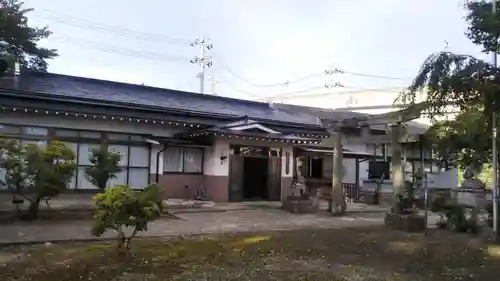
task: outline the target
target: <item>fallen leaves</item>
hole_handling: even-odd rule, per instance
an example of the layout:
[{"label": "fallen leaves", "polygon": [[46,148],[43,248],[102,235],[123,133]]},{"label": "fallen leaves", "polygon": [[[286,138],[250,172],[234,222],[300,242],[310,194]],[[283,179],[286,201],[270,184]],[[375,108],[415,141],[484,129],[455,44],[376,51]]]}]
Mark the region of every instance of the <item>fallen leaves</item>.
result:
[{"label": "fallen leaves", "polygon": [[150,238],[138,239],[133,246],[132,255],[118,261],[113,253],[113,243],[85,243],[61,245],[55,244],[50,247],[22,247],[10,249],[9,255],[23,256],[23,259],[3,259],[4,265],[0,265],[0,276],[6,276],[7,280],[16,280],[22,275],[25,281],[82,280],[137,280],[299,280],[444,280],[456,279],[493,280],[497,273],[493,270],[500,257],[500,246],[487,245],[479,239],[473,240],[468,235],[454,235],[432,234],[426,238],[421,235],[403,233],[374,227],[365,229],[308,230],[226,235],[217,235],[158,239]]}]

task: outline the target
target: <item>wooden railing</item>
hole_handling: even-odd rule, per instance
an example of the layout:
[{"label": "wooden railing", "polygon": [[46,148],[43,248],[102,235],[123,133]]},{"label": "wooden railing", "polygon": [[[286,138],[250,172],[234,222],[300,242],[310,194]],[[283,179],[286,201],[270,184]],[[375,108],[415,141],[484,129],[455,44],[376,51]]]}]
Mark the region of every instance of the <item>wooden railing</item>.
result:
[{"label": "wooden railing", "polygon": [[[318,192],[320,192],[319,198],[330,200],[331,198],[332,185],[331,180],[310,179],[306,179],[306,184],[310,192],[314,195]],[[354,183],[343,183],[342,185],[347,201],[352,202],[360,200],[360,193],[359,186]]]}]

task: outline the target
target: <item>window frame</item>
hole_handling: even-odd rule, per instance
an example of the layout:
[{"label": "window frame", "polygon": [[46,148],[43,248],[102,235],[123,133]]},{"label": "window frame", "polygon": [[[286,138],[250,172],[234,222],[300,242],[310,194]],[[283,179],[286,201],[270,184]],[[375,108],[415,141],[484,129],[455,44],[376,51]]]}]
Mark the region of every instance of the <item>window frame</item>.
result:
[{"label": "window frame", "polygon": [[[105,145],[118,145],[127,146],[127,151],[128,155],[127,160],[121,167],[126,169],[126,184],[130,184],[130,169],[142,169],[147,170],[148,178],[146,185],[151,184],[150,172],[151,174],[151,154],[152,148],[150,144],[143,141],[139,141],[137,137],[144,137],[146,136],[127,133],[91,130],[83,130],[75,129],[33,125],[23,125],[4,123],[0,123],[0,125],[19,128],[19,133],[0,133],[0,138],[13,139],[20,141],[46,141],[47,144],[55,140],[63,142],[72,143],[76,144],[75,159],[77,166],[74,179],[75,183],[74,189],[71,185],[67,191],[74,192],[94,192],[99,191],[97,187],[92,189],[78,188],[79,172],[79,169],[91,166],[87,164],[79,164],[80,146],[87,144],[94,146]],[[130,166],[130,151],[132,146],[141,146],[147,148],[148,152],[148,162],[146,167]],[[43,128],[47,130],[47,135],[33,135],[25,133],[25,128]],[[58,135],[55,133],[58,131],[76,132],[73,136]],[[99,138],[82,137],[82,133],[90,135],[95,134],[100,134]],[[108,135],[123,135],[122,139],[113,138],[109,138]],[[133,187],[136,190],[141,188]],[[0,193],[4,190],[0,188]]]},{"label": "window frame", "polygon": [[[168,146],[163,152],[163,174],[180,174],[195,175],[199,175],[204,173],[205,150],[205,149],[201,147],[191,146],[177,146],[171,145],[173,146]],[[165,168],[165,164],[166,158],[165,156],[168,148],[174,148],[181,149],[182,166],[181,171],[166,171]],[[185,153],[185,149],[192,149],[197,150],[201,152],[201,161],[200,166],[201,164],[200,172],[185,172],[185,159],[184,161]]]}]

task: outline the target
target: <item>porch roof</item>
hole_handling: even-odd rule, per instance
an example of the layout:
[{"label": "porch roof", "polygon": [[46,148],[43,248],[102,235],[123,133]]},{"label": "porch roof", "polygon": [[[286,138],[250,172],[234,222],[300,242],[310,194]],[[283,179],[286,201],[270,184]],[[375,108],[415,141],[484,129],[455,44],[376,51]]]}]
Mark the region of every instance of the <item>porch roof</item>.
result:
[{"label": "porch roof", "polygon": [[[332,154],[332,156],[334,152],[333,149],[319,148],[314,148],[302,147],[298,149],[300,149],[304,151],[309,152],[321,154]],[[355,151],[343,148],[343,154],[347,155],[351,155],[367,157],[378,157],[374,155],[366,152]]]},{"label": "porch roof", "polygon": [[247,115],[244,118],[216,126],[205,129],[192,131],[185,133],[181,133],[180,136],[185,137],[195,137],[211,135],[212,136],[225,136],[229,138],[260,140],[266,140],[276,142],[289,142],[301,144],[316,144],[320,143],[320,136],[312,138],[310,137],[305,137],[284,133],[268,127],[266,125],[251,119]]},{"label": "porch roof", "polygon": [[176,146],[191,147],[212,147],[210,146],[212,145],[199,142],[197,142],[189,140],[185,140],[174,138],[162,137],[148,136],[144,138],[147,142],[158,145]]}]

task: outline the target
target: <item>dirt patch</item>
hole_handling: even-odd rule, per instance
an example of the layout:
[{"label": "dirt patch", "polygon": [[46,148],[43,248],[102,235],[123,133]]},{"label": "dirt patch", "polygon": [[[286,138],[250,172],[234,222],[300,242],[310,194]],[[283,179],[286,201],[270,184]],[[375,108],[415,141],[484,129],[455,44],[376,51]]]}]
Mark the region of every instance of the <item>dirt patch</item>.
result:
[{"label": "dirt patch", "polygon": [[500,259],[500,251],[488,242],[465,235],[446,232],[432,232],[427,238],[420,234],[409,234],[378,227],[370,228],[303,230],[225,235],[195,236],[157,239],[151,238],[137,239],[132,246],[132,254],[119,257],[112,242],[104,243],[78,243],[61,245],[30,247],[10,247],[0,265],[0,275],[8,280],[41,281],[64,280],[110,280],[115,281],[128,280],[132,281],[181,280],[306,280],[333,281],[418,280],[495,280]]}]

